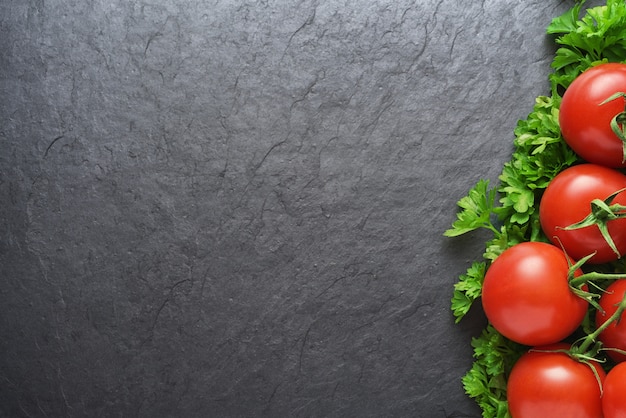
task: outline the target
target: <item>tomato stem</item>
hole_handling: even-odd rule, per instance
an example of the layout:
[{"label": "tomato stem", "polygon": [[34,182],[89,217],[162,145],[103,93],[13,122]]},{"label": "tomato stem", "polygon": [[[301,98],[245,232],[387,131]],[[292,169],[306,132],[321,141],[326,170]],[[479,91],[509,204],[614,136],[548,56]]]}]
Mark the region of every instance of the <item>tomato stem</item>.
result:
[{"label": "tomato stem", "polygon": [[592,333],[587,335],[582,341],[582,342],[578,348],[578,353],[585,353],[593,343],[595,343],[599,335],[614,322],[620,320],[622,314],[626,308],[626,294],[620,303],[619,303],[615,312],[601,325]]},{"label": "tomato stem", "polygon": [[[626,163],[626,100],[625,102],[624,111],[617,114],[613,117],[610,123],[611,128],[614,133],[622,142],[622,163]],[[626,98],[626,93],[622,92],[617,92],[599,104],[603,105],[619,98]]]},{"label": "tomato stem", "polygon": [[613,280],[626,279],[626,273],[622,274],[619,273],[615,274],[594,272],[588,272],[578,276],[570,279],[570,286],[579,289],[582,285],[586,284],[591,281],[604,280]]},{"label": "tomato stem", "polygon": [[626,218],[626,206],[617,203],[613,205],[613,200],[621,193],[626,191],[626,187],[613,193],[603,200],[599,199],[595,199],[590,203],[591,207],[591,211],[585,218],[578,222],[563,228],[565,230],[573,230],[595,225],[597,226],[606,242],[619,259],[622,256],[611,236],[608,230],[608,223],[613,220]]},{"label": "tomato stem", "polygon": [[594,281],[607,280],[613,280],[626,279],[626,273],[601,273],[593,271],[576,276],[576,272],[590,259],[595,255],[595,252],[579,260],[574,265],[570,264],[568,275],[568,282],[572,292],[579,297],[585,300],[597,309],[601,309],[598,303],[594,299],[599,297],[599,295],[583,289],[584,284],[588,284],[597,287],[594,283]]}]

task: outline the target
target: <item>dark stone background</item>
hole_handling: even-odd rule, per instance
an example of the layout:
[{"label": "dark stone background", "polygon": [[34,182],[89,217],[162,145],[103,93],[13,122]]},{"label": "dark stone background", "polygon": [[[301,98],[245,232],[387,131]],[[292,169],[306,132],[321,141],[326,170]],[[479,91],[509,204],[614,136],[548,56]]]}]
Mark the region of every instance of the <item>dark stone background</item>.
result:
[{"label": "dark stone background", "polygon": [[480,411],[464,393],[459,379],[471,365],[470,339],[485,325],[480,310],[456,326],[448,307],[454,281],[482,251],[487,235],[479,233],[453,240],[441,236],[455,218],[456,202],[481,177],[494,181],[511,152],[515,122],[529,113],[537,95],[546,93],[554,44],[544,33],[549,21],[573,5],[573,1],[346,1],[4,0],[0,2],[0,410],[3,416],[18,417],[326,417],[479,417]]}]

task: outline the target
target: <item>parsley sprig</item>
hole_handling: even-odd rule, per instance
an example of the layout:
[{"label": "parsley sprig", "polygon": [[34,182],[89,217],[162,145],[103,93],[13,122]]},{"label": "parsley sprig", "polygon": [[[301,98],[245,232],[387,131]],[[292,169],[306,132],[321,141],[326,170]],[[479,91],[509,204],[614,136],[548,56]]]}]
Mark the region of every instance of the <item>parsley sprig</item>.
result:
[{"label": "parsley sprig", "polygon": [[[553,19],[546,31],[559,47],[551,64],[552,72],[549,76],[550,94],[537,97],[532,111],[525,120],[520,120],[514,130],[514,150],[509,161],[504,164],[497,186],[491,186],[489,180],[482,179],[458,202],[459,210],[456,221],[443,235],[453,237],[479,229],[486,229],[492,233],[491,239],[486,242],[483,260],[473,262],[454,286],[451,308],[457,324],[467,314],[475,301],[480,298],[485,273],[490,263],[507,248],[524,241],[547,241],[539,224],[538,207],[542,193],[554,176],[566,168],[581,161],[562,139],[558,121],[559,108],[563,92],[581,72],[603,62],[626,62],[626,0],[607,0],[605,5],[586,9],[582,15],[584,1],[577,2],[569,11]],[[511,342],[489,325],[480,336],[472,340],[475,362],[462,380],[466,393],[482,407],[483,417],[510,418],[506,401],[506,379],[514,363],[527,348]],[[615,263],[603,267],[611,271],[623,271],[624,265]]]},{"label": "parsley sprig", "polygon": [[572,9],[561,16],[553,20],[547,29],[547,33],[558,36],[555,40],[556,44],[560,45],[551,64],[554,71],[549,77],[553,90],[557,88],[566,88],[582,71],[603,61],[618,62],[623,62],[626,57],[626,1],[608,0],[605,6],[587,9],[585,16],[579,19],[580,14],[584,1],[578,2]]},{"label": "parsley sprig", "polygon": [[510,418],[506,397],[506,376],[514,364],[524,351],[524,347],[505,338],[489,325],[478,338],[471,339],[475,361],[472,367],[462,379],[463,386],[467,394],[476,400],[483,410],[483,417],[493,417]]}]

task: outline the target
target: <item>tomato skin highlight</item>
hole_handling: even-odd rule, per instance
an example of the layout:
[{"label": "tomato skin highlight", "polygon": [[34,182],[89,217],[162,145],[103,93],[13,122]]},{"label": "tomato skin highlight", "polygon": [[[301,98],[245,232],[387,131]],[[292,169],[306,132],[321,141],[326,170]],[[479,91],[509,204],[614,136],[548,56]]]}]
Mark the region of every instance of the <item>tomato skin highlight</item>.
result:
[{"label": "tomato skin highlight", "polygon": [[604,104],[600,104],[617,92],[626,92],[626,65],[619,63],[604,63],[589,69],[581,74],[572,82],[563,95],[559,111],[559,122],[562,134],[567,144],[581,157],[588,162],[614,168],[626,167],[624,160],[623,143],[610,127],[611,119],[624,110],[624,98],[616,99]]},{"label": "tomato skin highlight", "polygon": [[[622,279],[611,283],[601,297],[599,303],[604,312],[597,310],[595,319],[597,328],[601,325],[613,315],[617,311],[617,306],[622,300],[626,292],[626,279]],[[606,348],[615,348],[626,351],[626,318],[623,313],[620,320],[612,323],[600,334],[599,339]],[[617,362],[622,362],[626,361],[626,355],[611,350],[607,350],[608,355]]]},{"label": "tomato skin highlight", "polygon": [[[550,344],[560,341],[570,335],[582,322],[588,307],[588,302],[571,292],[568,281],[569,267],[568,260],[562,250],[550,244],[541,242],[522,242],[506,250],[495,259],[485,274],[482,291],[482,305],[489,322],[502,334],[508,338],[523,345],[533,346]],[[579,270],[576,275],[583,274]]]},{"label": "tomato skin highlight", "polygon": [[[574,259],[578,260],[595,252],[597,253],[587,262],[591,264],[605,263],[618,259],[617,254],[613,251],[604,238],[596,225],[588,226],[580,229],[570,230],[562,229],[583,220],[591,211],[591,202],[595,199],[604,200],[612,194],[626,187],[626,176],[619,171],[595,164],[581,164],[567,168],[555,176],[549,184],[544,192],[539,205],[539,216],[542,229],[545,234],[554,245],[562,246],[567,254]],[[613,220],[608,222],[608,230],[620,254],[626,254],[626,218]],[[614,199],[612,203],[626,205],[626,192],[621,192]]]},{"label": "tomato skin highlight", "polygon": [[619,363],[610,370],[606,376],[603,386],[602,406],[604,414],[604,418],[626,418],[626,363]]},{"label": "tomato skin highlight", "polygon": [[579,362],[571,357],[566,353],[548,350],[569,349],[568,344],[557,344],[552,346],[537,347],[524,354],[514,365],[509,376],[507,386],[507,397],[510,414],[514,418],[563,417],[574,418],[602,418],[601,385],[606,376],[605,372],[595,361],[593,365],[600,378],[600,383],[589,365]]}]

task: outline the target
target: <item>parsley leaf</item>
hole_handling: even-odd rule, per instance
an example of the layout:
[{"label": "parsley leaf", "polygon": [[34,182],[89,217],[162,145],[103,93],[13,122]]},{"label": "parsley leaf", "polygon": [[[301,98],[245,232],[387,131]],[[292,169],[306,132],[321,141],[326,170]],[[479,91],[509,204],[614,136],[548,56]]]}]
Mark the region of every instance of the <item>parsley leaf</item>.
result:
[{"label": "parsley leaf", "polygon": [[493,211],[496,193],[496,189],[489,189],[489,180],[480,180],[468,193],[468,195],[459,200],[457,204],[462,210],[457,215],[457,220],[453,223],[452,227],[444,232],[445,236],[452,237],[461,235],[479,228],[486,228],[496,233],[498,232],[491,222],[491,217]]},{"label": "parsley leaf", "polygon": [[479,337],[472,340],[475,361],[472,367],[462,379],[463,386],[469,397],[474,398],[483,411],[483,418],[510,418],[506,397],[506,380],[515,362],[525,352],[526,348],[505,338],[489,324]]},{"label": "parsley leaf", "polygon": [[483,282],[486,269],[486,263],[482,262],[474,262],[468,269],[466,274],[460,276],[459,280],[454,286],[454,290],[452,300],[452,310],[457,322],[458,323],[469,310],[474,301],[481,296]]},{"label": "parsley leaf", "polygon": [[504,219],[513,224],[523,225],[529,222],[536,211],[535,203],[539,201],[540,194],[555,175],[578,160],[577,156],[567,145],[562,138],[558,121],[558,107],[560,103],[560,97],[556,96],[552,97],[540,96],[536,100],[533,110],[525,120],[520,120],[514,131],[515,137],[514,141],[515,149],[509,162],[505,163],[499,179],[501,183],[499,189],[502,195],[500,202],[502,206],[494,210]]},{"label": "parsley leaf", "polygon": [[[527,237],[530,225],[535,225],[535,222],[529,222],[523,226],[515,225],[511,225],[507,227],[502,227],[501,233],[497,235],[491,240],[487,242],[485,252],[482,256],[487,260],[493,261],[505,250],[510,247],[517,244],[528,240]],[[537,223],[536,227],[540,230],[540,226]]]},{"label": "parsley leaf", "polygon": [[607,0],[606,5],[587,9],[586,15],[578,19],[583,2],[579,2],[568,12],[552,20],[547,29],[548,34],[559,35],[554,41],[561,46],[556,52],[555,57],[552,63],[552,68],[556,70],[549,78],[552,84],[553,90],[560,88],[567,88],[576,76],[589,67],[608,61],[617,62],[623,62],[626,58],[626,3],[622,0]]}]

